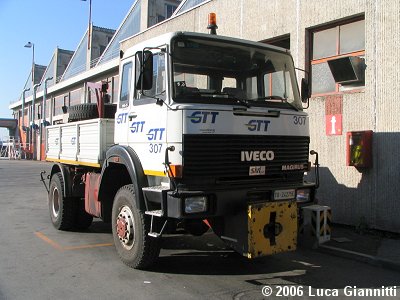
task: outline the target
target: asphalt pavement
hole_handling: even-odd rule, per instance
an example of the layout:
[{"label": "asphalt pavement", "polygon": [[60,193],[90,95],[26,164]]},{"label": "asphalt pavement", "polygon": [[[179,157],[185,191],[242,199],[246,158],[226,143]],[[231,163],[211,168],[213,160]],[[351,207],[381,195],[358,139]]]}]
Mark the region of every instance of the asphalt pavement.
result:
[{"label": "asphalt pavement", "polygon": [[[374,290],[382,291],[382,287],[389,289],[400,285],[400,272],[394,268],[389,269],[383,264],[370,264],[351,256],[341,257],[335,252],[321,252],[321,248],[301,246],[294,252],[280,254],[252,261],[242,257],[229,249],[211,232],[201,237],[194,237],[187,235],[174,235],[163,238],[161,255],[157,263],[151,270],[141,271],[128,268],[119,259],[113,246],[110,226],[98,220],[85,232],[65,232],[54,230],[49,217],[46,191],[39,179],[40,170],[50,171],[51,164],[41,162],[0,160],[0,299],[194,299],[287,299],[297,295],[302,299],[365,299],[346,295],[354,291]],[[341,241],[324,245],[370,256],[396,260],[393,249],[398,249],[397,238],[382,237],[375,243],[364,241],[369,252],[364,253],[354,245],[363,245],[353,237],[349,228],[344,228],[343,233],[333,236]],[[378,299],[400,299],[400,289],[396,288],[395,295],[386,295]],[[270,289],[272,293],[267,297],[263,295]]]}]

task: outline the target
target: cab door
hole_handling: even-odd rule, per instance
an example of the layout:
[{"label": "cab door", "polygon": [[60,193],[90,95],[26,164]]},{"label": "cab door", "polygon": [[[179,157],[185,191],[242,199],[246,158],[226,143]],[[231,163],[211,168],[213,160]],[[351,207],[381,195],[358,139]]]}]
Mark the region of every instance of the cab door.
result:
[{"label": "cab door", "polygon": [[[140,57],[141,51],[136,55],[135,64],[135,90],[132,104],[129,108],[128,118],[129,122],[128,139],[128,144],[136,153],[139,157],[146,175],[164,176],[164,168],[165,152],[167,140],[166,132],[167,114],[167,107],[162,103],[166,98],[166,71],[165,62],[166,60],[165,53],[158,50],[152,52],[147,51],[149,57]],[[151,68],[147,75],[143,74],[143,68],[140,67],[142,63],[152,63]],[[146,78],[151,77],[151,85],[147,84],[143,85],[140,78]]]}]

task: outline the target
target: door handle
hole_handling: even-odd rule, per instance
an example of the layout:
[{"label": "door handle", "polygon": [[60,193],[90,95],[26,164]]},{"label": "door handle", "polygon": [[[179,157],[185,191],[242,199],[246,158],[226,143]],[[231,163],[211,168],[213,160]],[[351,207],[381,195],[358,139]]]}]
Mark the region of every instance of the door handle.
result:
[{"label": "door handle", "polygon": [[137,114],[135,112],[130,112],[132,113],[129,113],[128,117],[130,122],[132,119],[137,117]]}]

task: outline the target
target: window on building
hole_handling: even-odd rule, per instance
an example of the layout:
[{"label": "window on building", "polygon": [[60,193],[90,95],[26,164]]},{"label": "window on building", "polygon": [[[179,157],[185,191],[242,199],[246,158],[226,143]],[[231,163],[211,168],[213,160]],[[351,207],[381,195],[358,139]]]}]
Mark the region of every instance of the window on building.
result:
[{"label": "window on building", "polygon": [[185,0],[187,1],[183,1],[179,8],[180,9],[176,11],[176,14],[179,14],[189,10],[196,6],[211,0]]},{"label": "window on building", "polygon": [[269,39],[262,41],[263,43],[279,47],[284,48],[290,50],[290,35],[288,34],[285,35]]},{"label": "window on building", "polygon": [[65,96],[61,95],[54,98],[53,99],[53,115],[55,116],[63,114],[62,108],[64,104],[64,97]]},{"label": "window on building", "polygon": [[36,103],[35,106],[35,114],[34,119],[36,120],[40,119],[42,114],[41,107],[40,103]]},{"label": "window on building", "polygon": [[104,52],[106,48],[106,46],[102,45],[100,45],[99,48],[99,56],[101,56]]},{"label": "window on building", "polygon": [[38,104],[36,113],[37,117],[37,119],[42,119],[43,114],[42,109],[42,105],[40,104]]},{"label": "window on building", "polygon": [[157,23],[159,23],[165,20],[165,17],[163,15],[159,15],[158,13],[157,18]]},{"label": "window on building", "polygon": [[169,4],[165,4],[165,19],[167,19],[171,17],[174,12],[177,8],[177,6]]},{"label": "window on building", "polygon": [[70,107],[70,100],[69,93],[65,95],[64,94],[63,106],[68,107]]},{"label": "window on building", "polygon": [[[311,49],[310,58],[311,82],[313,96],[338,93],[343,91],[363,88],[365,84],[363,79],[343,81],[338,80],[338,76],[333,76],[332,71],[339,72],[342,78],[348,78],[352,76],[348,72],[364,73],[365,65],[362,60],[365,56],[365,19],[359,19],[348,22],[342,22],[329,27],[319,28],[310,32]],[[355,66],[351,66],[353,61],[361,62]],[[354,57],[354,59],[342,59],[348,57]]]},{"label": "window on building", "polygon": [[70,100],[70,106],[78,104],[82,103],[81,102],[81,96],[82,88],[81,88],[74,90],[70,92],[70,97],[69,102]]},{"label": "window on building", "polygon": [[49,118],[50,118],[51,109],[51,105],[50,101],[52,100],[48,99],[46,101],[46,116],[44,117]]}]

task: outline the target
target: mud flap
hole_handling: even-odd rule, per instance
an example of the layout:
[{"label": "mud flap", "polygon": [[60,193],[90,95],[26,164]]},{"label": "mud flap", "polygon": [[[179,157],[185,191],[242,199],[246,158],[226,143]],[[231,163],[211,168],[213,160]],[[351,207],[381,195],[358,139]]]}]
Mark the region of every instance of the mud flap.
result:
[{"label": "mud flap", "polygon": [[248,217],[248,247],[247,258],[253,258],[280,253],[280,252],[295,251],[297,244],[297,206],[295,201],[285,201],[283,202],[273,202],[253,204],[249,205],[247,213]]}]

